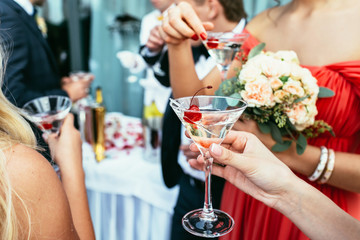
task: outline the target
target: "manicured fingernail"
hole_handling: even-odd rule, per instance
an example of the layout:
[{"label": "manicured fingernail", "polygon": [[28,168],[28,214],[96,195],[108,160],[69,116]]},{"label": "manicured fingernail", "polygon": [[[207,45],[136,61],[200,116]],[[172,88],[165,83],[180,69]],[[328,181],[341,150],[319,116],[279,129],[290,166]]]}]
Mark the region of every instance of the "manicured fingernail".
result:
[{"label": "manicured fingernail", "polygon": [[217,144],[215,144],[213,143],[210,148],[211,152],[215,155],[221,156],[220,155],[222,154],[222,150],[220,146]]},{"label": "manicured fingernail", "polygon": [[196,41],[200,38],[196,35],[198,34],[194,34],[191,38],[192,40]]},{"label": "manicured fingernail", "polygon": [[207,34],[204,32],[203,31],[200,35],[201,39],[204,40],[207,38]]}]

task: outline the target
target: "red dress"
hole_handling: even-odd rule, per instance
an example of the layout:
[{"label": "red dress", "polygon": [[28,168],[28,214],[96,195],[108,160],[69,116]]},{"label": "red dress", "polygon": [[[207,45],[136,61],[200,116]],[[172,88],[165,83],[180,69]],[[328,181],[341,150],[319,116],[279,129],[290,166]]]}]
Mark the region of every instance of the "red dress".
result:
[{"label": "red dress", "polygon": [[[318,114],[316,119],[322,119],[331,125],[337,137],[324,136],[309,140],[309,144],[316,146],[325,146],[336,151],[355,153],[360,153],[360,60],[336,63],[318,67],[316,66],[303,66],[310,70],[315,78],[317,78],[319,86],[324,86],[331,89],[335,92],[335,96],[331,98],[322,98],[317,101]],[[292,222],[279,212],[267,206],[244,193],[228,182],[226,182],[222,197],[221,209],[231,215],[235,221],[235,227],[230,233],[221,238],[221,240],[271,240],[308,239]],[[355,217],[360,220],[360,194],[353,193],[324,184],[310,183],[330,198],[343,209]],[[251,35],[244,45],[245,52],[247,52],[259,43],[257,39]],[[307,177],[299,176],[308,182]]]}]

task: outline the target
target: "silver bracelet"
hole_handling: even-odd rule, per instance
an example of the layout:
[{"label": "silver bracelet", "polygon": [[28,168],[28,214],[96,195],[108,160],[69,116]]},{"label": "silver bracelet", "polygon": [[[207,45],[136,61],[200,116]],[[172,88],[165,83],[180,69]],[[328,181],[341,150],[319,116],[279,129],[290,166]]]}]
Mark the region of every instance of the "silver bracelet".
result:
[{"label": "silver bracelet", "polygon": [[319,179],[323,172],[327,163],[328,159],[328,149],[326,147],[322,146],[321,149],[320,161],[312,175],[309,177],[307,178],[311,181],[315,181]]},{"label": "silver bracelet", "polygon": [[318,183],[323,184],[327,182],[331,176],[334,168],[335,162],[335,154],[333,149],[329,149],[329,158],[328,163],[327,163],[325,172],[321,179],[318,182]]}]

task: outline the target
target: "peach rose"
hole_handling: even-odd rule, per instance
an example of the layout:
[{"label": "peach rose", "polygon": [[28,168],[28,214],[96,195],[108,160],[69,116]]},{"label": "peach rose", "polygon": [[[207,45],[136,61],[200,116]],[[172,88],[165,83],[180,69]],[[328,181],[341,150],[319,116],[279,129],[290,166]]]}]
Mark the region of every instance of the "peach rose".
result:
[{"label": "peach rose", "polygon": [[271,86],[273,90],[277,90],[283,86],[283,82],[277,77],[272,77],[268,79],[270,80],[269,81]]},{"label": "peach rose", "polygon": [[274,92],[274,98],[275,102],[279,103],[283,103],[284,102],[284,98],[290,95],[288,92],[282,90],[278,90]]},{"label": "peach rose", "polygon": [[274,96],[273,95],[272,89],[270,84],[264,76],[259,76],[256,81],[248,83],[245,86],[245,90],[241,91],[240,93],[243,99],[247,102],[249,107],[255,107],[268,106],[270,107],[275,105],[275,103],[273,100]]}]

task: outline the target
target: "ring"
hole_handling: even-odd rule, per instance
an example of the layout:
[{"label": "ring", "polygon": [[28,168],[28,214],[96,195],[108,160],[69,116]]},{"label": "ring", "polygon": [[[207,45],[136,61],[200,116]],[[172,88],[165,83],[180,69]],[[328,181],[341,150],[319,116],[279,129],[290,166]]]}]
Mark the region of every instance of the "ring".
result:
[{"label": "ring", "polygon": [[89,93],[90,89],[88,88],[86,88],[85,91],[85,93]]}]

